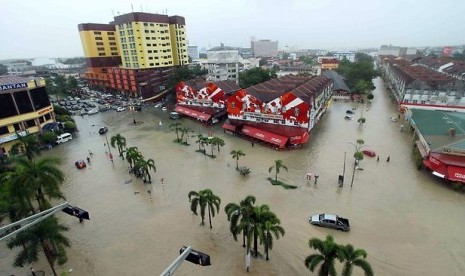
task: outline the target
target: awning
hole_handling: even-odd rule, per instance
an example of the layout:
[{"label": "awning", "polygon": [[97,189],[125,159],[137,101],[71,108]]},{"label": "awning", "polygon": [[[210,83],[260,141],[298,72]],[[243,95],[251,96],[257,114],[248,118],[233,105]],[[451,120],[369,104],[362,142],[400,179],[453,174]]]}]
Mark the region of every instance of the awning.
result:
[{"label": "awning", "polygon": [[283,136],[256,128],[248,126],[244,126],[242,129],[242,133],[251,137],[267,142],[277,145],[282,148],[286,143],[288,139],[287,137]]},{"label": "awning", "polygon": [[448,179],[452,181],[465,182],[465,167],[449,166],[447,166]]},{"label": "awning", "polygon": [[432,162],[428,159],[424,159],[426,160],[423,160],[423,164],[432,171],[432,174],[441,178],[445,178],[447,171],[446,167],[443,165],[438,166],[438,165]]},{"label": "awning", "polygon": [[295,145],[300,144],[304,144],[308,141],[309,137],[309,136],[308,132],[304,132],[302,135],[290,137],[290,144],[294,144]]},{"label": "awning", "polygon": [[178,106],[173,110],[175,111],[194,118],[204,121],[208,121],[211,117],[211,115],[201,112],[188,108],[182,106]]},{"label": "awning", "polygon": [[226,123],[224,123],[222,127],[227,130],[229,130],[235,132],[236,130],[236,126]]}]

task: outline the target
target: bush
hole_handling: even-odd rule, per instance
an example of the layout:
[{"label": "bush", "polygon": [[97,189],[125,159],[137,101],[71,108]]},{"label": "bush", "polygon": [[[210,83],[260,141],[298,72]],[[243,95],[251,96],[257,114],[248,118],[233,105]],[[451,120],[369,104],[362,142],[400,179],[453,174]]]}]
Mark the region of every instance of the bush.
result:
[{"label": "bush", "polygon": [[56,116],[56,121],[59,122],[63,122],[70,121],[74,123],[74,119],[71,116],[67,115],[60,115]]},{"label": "bush", "polygon": [[238,171],[239,171],[241,175],[247,175],[251,172],[249,168],[244,166],[240,167],[239,167]]},{"label": "bush", "polygon": [[72,114],[69,111],[64,108],[61,107],[57,105],[53,105],[54,111],[57,116],[62,115],[66,115],[70,116]]},{"label": "bush", "polygon": [[57,138],[57,134],[55,132],[51,131],[46,131],[39,135],[39,140],[43,143],[53,143]]},{"label": "bush", "polygon": [[74,122],[70,121],[65,121],[64,126],[67,131],[75,131],[76,129],[76,124]]}]

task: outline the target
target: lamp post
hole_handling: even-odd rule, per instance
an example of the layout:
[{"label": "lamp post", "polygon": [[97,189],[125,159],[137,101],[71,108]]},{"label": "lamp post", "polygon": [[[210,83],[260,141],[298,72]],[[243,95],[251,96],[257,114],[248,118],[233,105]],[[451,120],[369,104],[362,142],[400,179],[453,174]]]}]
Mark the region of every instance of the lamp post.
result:
[{"label": "lamp post", "polygon": [[[111,152],[110,145],[108,140],[106,131],[105,130],[104,134],[106,142],[107,147],[108,149],[110,161],[113,163],[113,156]],[[96,127],[98,125],[93,124],[92,127]]]},{"label": "lamp post", "polygon": [[[351,187],[353,186],[354,178],[357,162],[359,160],[356,156],[360,151],[361,148],[365,146],[364,144],[364,140],[360,139],[358,139],[356,144],[350,142],[346,142],[354,146],[355,150],[354,157],[355,160],[354,161],[353,171],[351,181]],[[362,157],[363,159],[363,156]]]}]

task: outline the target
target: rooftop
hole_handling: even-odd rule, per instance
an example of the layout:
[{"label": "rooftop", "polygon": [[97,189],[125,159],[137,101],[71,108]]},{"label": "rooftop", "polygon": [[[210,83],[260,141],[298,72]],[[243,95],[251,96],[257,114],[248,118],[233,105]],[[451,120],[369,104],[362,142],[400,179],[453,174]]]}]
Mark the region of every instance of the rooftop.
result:
[{"label": "rooftop", "polygon": [[33,80],[33,78],[24,77],[9,75],[5,75],[7,76],[0,76],[0,85],[14,84],[19,83],[26,83],[31,80]]}]

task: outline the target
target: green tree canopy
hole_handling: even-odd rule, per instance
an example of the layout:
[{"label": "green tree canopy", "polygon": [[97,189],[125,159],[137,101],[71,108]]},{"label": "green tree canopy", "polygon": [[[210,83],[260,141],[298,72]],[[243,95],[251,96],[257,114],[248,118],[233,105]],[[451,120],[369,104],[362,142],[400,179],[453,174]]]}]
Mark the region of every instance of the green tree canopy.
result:
[{"label": "green tree canopy", "polygon": [[378,76],[378,72],[374,69],[373,58],[368,55],[360,53],[356,53],[356,61],[353,63],[346,59],[342,60],[339,65],[337,72],[342,75],[346,78],[346,83],[351,90],[355,92],[364,93],[372,90],[376,87],[372,84],[372,79]]},{"label": "green tree canopy", "polygon": [[0,75],[6,75],[8,71],[7,66],[4,65],[0,63]]},{"label": "green tree canopy", "polygon": [[275,72],[269,69],[264,69],[260,67],[256,67],[245,71],[240,73],[239,76],[239,83],[242,88],[246,88],[266,81],[271,79],[272,77],[277,76]]}]

